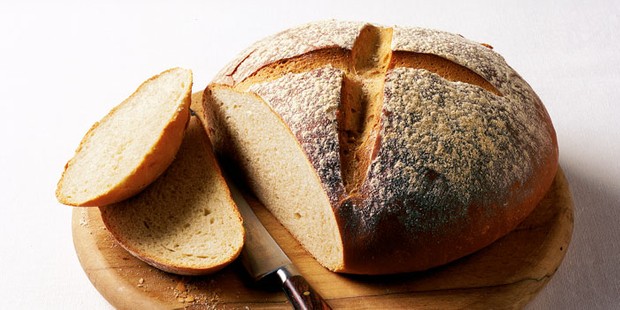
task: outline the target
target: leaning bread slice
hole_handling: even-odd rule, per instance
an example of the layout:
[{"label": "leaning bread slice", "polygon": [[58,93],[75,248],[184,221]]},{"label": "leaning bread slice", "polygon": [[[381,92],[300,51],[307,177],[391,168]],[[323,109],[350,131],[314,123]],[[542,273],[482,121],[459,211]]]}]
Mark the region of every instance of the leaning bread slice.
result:
[{"label": "leaning bread slice", "polygon": [[191,117],[190,124],[176,158],[167,170],[152,184],[139,194],[119,203],[100,208],[103,221],[118,243],[135,256],[157,268],[168,272],[185,275],[201,275],[219,270],[234,260],[239,254],[244,242],[244,231],[241,218],[232,199],[213,154],[211,145],[204,129],[197,117]]},{"label": "leaning bread slice", "polygon": [[[293,133],[278,114],[257,95],[252,93],[240,92],[228,86],[213,84],[206,88],[203,104],[211,138],[216,150],[221,152],[222,156],[233,160],[238,164],[254,193],[265,206],[292,235],[323,265],[332,270],[341,270],[343,266],[343,242],[329,199],[314,168],[304,153],[303,146],[298,143]],[[324,161],[332,163],[332,159],[336,154],[325,154]],[[329,87],[316,87],[317,91],[330,92]],[[321,132],[310,136],[315,139]],[[327,77],[329,73],[325,72],[320,76]],[[330,128],[329,124],[325,124],[326,131]],[[325,102],[317,100],[318,104]]]},{"label": "leaning bread slice", "polygon": [[82,140],[74,156],[67,164],[57,187],[56,196],[62,204],[77,206],[101,206],[117,202],[136,194],[153,181],[165,170],[172,161],[180,145],[189,117],[189,107],[191,99],[192,73],[189,69],[173,68],[151,78],[142,84],[130,97],[114,108],[99,122],[92,126]]}]

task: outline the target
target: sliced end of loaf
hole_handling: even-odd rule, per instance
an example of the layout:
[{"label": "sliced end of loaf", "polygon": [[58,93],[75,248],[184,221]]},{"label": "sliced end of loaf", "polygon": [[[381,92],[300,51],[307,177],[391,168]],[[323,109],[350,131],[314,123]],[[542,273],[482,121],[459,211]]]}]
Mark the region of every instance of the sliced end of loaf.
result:
[{"label": "sliced end of loaf", "polygon": [[292,132],[265,102],[255,94],[238,92],[229,87],[220,85],[212,85],[205,92],[204,100],[206,117],[216,150],[223,150],[240,165],[252,189],[259,199],[289,232],[324,266],[331,270],[337,271],[343,269],[343,251],[342,240],[330,202],[315,171]]},{"label": "sliced end of loaf", "polygon": [[239,255],[244,243],[244,231],[241,218],[232,199],[213,154],[211,145],[200,122],[196,117],[192,117],[185,137],[175,160],[161,177],[139,194],[119,203],[100,208],[103,220],[107,228],[122,246],[135,256],[162,270],[182,275],[198,275],[211,273],[220,269],[230,263]]},{"label": "sliced end of loaf", "polygon": [[192,84],[192,71],[180,68],[173,68],[153,77],[146,81],[128,98],[109,112],[100,122],[94,124],[82,140],[74,156],[67,164],[57,187],[56,195],[60,203],[77,206],[101,206],[117,202],[135,194],[156,179],[167,167],[173,159],[180,145],[189,116],[189,109]]}]

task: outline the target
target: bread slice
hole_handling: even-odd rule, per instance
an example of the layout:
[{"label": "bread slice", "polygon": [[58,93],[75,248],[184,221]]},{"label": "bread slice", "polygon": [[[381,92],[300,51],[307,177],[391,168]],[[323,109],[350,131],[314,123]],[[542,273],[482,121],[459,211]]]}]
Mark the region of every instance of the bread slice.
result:
[{"label": "bread slice", "polygon": [[[205,92],[205,114],[214,145],[224,156],[233,160],[243,172],[254,193],[269,210],[321,264],[332,270],[341,270],[343,266],[343,247],[342,240],[329,198],[313,165],[307,158],[296,137],[279,115],[275,112],[258,96],[252,93],[239,92],[228,86],[215,84],[208,87]],[[330,162],[330,156],[325,155],[324,162]],[[231,126],[226,129],[225,124]],[[338,169],[333,170],[338,173]]]},{"label": "bread slice", "polygon": [[212,148],[202,125],[197,117],[191,117],[190,123],[176,158],[167,170],[152,184],[139,194],[119,203],[100,208],[103,221],[110,232],[123,247],[135,256],[155,267],[168,272],[185,275],[201,275],[219,270],[234,260],[239,254],[244,243],[244,231],[241,218],[238,212],[212,152]]},{"label": "bread slice", "polygon": [[180,68],[173,68],[151,78],[143,83],[130,97],[114,108],[99,122],[94,124],[82,140],[73,158],[69,160],[58,184],[56,194],[58,200],[63,204],[77,206],[102,206],[117,202],[136,194],[158,177],[171,163],[180,145],[189,117],[189,109],[192,84],[192,71]]}]

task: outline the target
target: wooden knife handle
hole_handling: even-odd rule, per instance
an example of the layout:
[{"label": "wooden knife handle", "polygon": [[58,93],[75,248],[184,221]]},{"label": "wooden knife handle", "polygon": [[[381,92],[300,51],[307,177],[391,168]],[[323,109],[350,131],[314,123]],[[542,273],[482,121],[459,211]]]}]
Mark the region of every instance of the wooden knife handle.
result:
[{"label": "wooden knife handle", "polygon": [[293,275],[286,279],[283,284],[283,289],[295,309],[332,309],[327,303],[307,282],[301,275]]}]

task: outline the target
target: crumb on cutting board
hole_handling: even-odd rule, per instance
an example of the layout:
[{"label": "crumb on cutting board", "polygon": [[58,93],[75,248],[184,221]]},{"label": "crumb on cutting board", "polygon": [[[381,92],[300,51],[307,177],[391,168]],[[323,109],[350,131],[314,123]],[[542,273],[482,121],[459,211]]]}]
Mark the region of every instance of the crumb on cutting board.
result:
[{"label": "crumb on cutting board", "polygon": [[181,279],[177,281],[176,285],[170,287],[173,291],[175,300],[179,303],[190,303],[194,305],[198,304],[203,305],[207,307],[206,309],[216,309],[219,302],[219,296],[215,291],[211,290],[206,290],[200,289],[190,283],[188,283],[186,279]]}]

